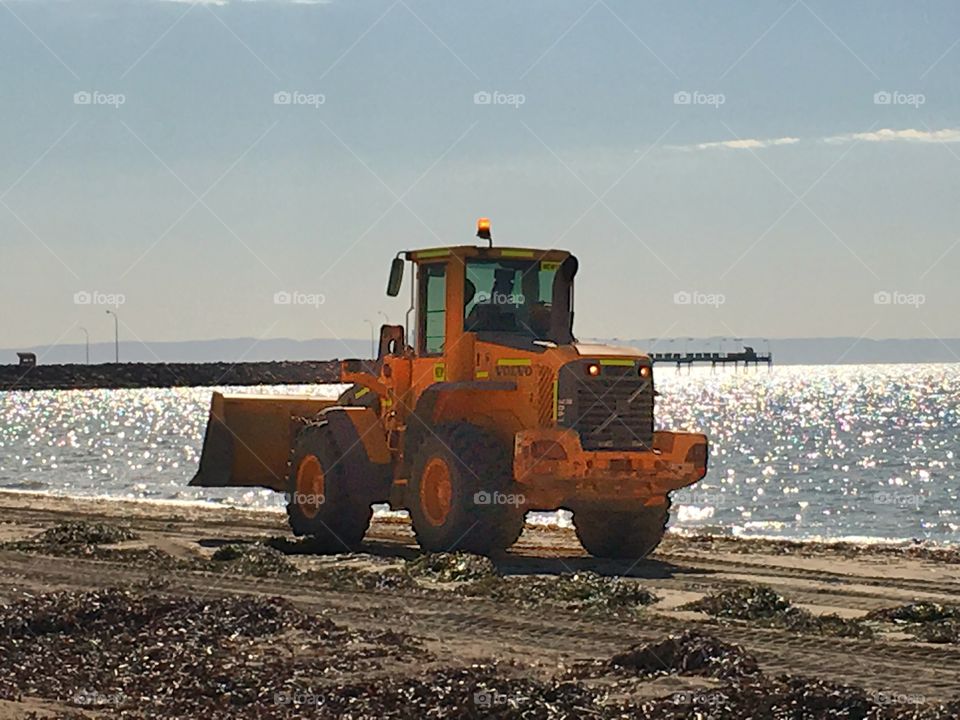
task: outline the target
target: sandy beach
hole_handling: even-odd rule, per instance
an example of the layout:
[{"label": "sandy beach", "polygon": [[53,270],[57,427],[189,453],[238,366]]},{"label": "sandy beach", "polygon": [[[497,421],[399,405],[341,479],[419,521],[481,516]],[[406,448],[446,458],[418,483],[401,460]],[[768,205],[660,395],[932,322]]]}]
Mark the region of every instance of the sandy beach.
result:
[{"label": "sandy beach", "polygon": [[[670,535],[653,557],[634,564],[588,558],[569,529],[528,526],[518,544],[488,567],[481,558],[421,558],[405,521],[375,520],[360,553],[319,557],[289,536],[281,514],[224,508],[74,499],[0,493],[0,636],[11,642],[0,655],[0,718],[59,717],[189,717],[202,710],[206,717],[418,717],[424,708],[442,705],[444,681],[462,689],[473,703],[457,703],[447,717],[576,717],[579,709],[604,717],[651,702],[651,717],[672,717],[670,708],[705,709],[722,718],[720,702],[749,702],[729,695],[734,652],[744,653],[753,685],[786,675],[828,684],[827,696],[846,685],[888,717],[953,717],[949,701],[960,696],[960,645],[925,641],[908,625],[878,618],[877,611],[917,602],[950,604],[960,592],[960,553],[919,547],[857,546]],[[840,627],[724,618],[688,606],[723,591],[768,586],[806,618],[836,615]],[[138,657],[138,643],[127,642],[127,660],[112,658],[106,646],[128,626],[122,612],[138,614],[133,629],[145,633],[163,612],[176,608],[180,630],[154,628],[152,634],[170,633],[161,649],[184,645],[156,667]],[[216,603],[241,603],[253,626],[276,613],[284,628],[265,629],[241,655],[255,664],[228,657],[231,644],[244,635],[243,612]],[[717,664],[663,658],[665,640],[686,634],[701,658],[717,654]],[[122,536],[89,543],[48,532],[76,520],[75,532],[95,527],[120,529]],[[643,647],[664,666],[627,672],[610,658]],[[225,678],[210,677],[196,656],[215,652]],[[553,597],[558,587],[585,580],[589,591]],[[92,643],[103,655],[74,658],[79,643]],[[217,635],[220,617],[240,623],[223,637]],[[96,623],[108,619],[108,634],[97,640]],[[150,678],[164,687],[160,695],[148,696]],[[229,688],[250,673],[251,688]],[[350,708],[333,704],[348,696],[355,698]],[[207,624],[192,624],[191,615],[207,617]],[[92,603],[105,609],[91,614],[83,609]],[[28,684],[18,674],[33,666]]]}]

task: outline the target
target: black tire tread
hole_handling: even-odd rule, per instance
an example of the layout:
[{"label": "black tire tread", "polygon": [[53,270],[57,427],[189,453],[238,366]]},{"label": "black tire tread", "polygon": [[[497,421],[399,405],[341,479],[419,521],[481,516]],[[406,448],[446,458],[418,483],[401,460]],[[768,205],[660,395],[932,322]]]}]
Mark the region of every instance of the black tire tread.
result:
[{"label": "black tire tread", "polygon": [[[485,430],[469,423],[454,423],[438,427],[418,444],[412,463],[410,486],[410,508],[414,532],[421,547],[427,551],[444,552],[461,550],[486,555],[502,552],[518,540],[524,528],[524,513],[517,508],[505,505],[477,506],[473,499],[475,494],[482,491],[508,493],[513,486],[513,478],[511,457],[504,443]],[[419,501],[418,480],[427,459],[436,449],[439,441],[454,457],[462,479],[459,495],[452,500],[463,511],[461,520],[453,524],[446,532],[446,541],[438,541],[435,530],[421,519],[417,505]]]},{"label": "black tire tread", "polygon": [[637,512],[618,512],[614,511],[582,510],[574,513],[573,521],[577,537],[586,551],[595,557],[615,559],[640,559],[652,553],[662,540],[670,517],[670,500],[666,505],[644,509]]},{"label": "black tire tread", "polygon": [[[372,515],[372,507],[362,499],[350,495],[350,480],[343,465],[336,463],[339,453],[333,434],[324,420],[307,424],[298,433],[291,456],[288,484],[288,499],[287,510],[289,525],[296,536],[309,536],[317,552],[328,553],[348,552],[359,545],[369,526]],[[326,500],[315,518],[309,518],[301,512],[296,502],[296,481],[297,469],[302,458],[308,454],[316,454],[324,468],[326,491]]]}]

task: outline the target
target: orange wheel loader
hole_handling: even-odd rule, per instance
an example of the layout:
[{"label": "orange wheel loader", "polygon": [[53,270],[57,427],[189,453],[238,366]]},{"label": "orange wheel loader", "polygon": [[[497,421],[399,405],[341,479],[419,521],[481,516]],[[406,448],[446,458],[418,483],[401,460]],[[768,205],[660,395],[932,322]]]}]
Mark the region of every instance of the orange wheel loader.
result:
[{"label": "orange wheel loader", "polygon": [[571,510],[577,535],[590,555],[608,558],[641,558],[661,541],[669,515],[670,493],[705,477],[709,449],[705,435],[654,430],[654,372],[650,358],[635,349],[578,343],[573,334],[573,302],[578,260],[567,251],[493,247],[488,220],[481,219],[477,235],[488,243],[400,252],[392,262],[387,291],[394,298],[400,293],[406,261],[413,269],[406,325],[383,325],[377,359],[341,361],[341,381],[351,386],[337,401],[301,396],[214,395],[199,470],[190,485],[213,487],[267,487],[286,494],[289,522],[294,534],[312,536],[321,552],[342,552],[356,547],[369,527],[374,503],[408,511],[419,544],[427,551],[501,552],[519,539],[527,511]]}]

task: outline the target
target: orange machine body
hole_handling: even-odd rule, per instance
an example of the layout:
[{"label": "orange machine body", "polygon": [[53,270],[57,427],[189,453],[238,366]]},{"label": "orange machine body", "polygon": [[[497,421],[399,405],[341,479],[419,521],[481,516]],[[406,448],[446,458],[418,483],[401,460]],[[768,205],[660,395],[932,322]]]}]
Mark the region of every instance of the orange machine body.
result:
[{"label": "orange machine body", "polygon": [[[696,482],[706,474],[707,440],[703,434],[656,431],[647,447],[631,449],[584,449],[578,430],[558,425],[567,409],[560,390],[562,369],[574,365],[595,365],[601,374],[610,370],[645,372],[653,395],[652,364],[649,357],[633,348],[544,341],[531,350],[484,341],[465,329],[463,312],[450,311],[465,307],[465,267],[471,258],[527,258],[559,265],[572,256],[565,251],[463,246],[406,253],[417,269],[414,297],[418,317],[424,312],[423,275],[431,265],[445,265],[444,347],[441,353],[426,353],[422,345],[384,354],[376,365],[344,360],[341,371],[342,382],[361,385],[379,398],[380,431],[392,455],[394,488],[389,501],[398,508],[404,507],[409,463],[405,462],[406,439],[412,424],[434,426],[461,421],[481,426],[499,437],[514,450],[514,479],[528,509],[534,510],[608,503],[654,505],[665,503],[667,493]],[[435,396],[429,404],[423,401],[427,394]],[[589,384],[593,378],[583,376],[581,383]],[[601,394],[595,404],[606,405]]]}]

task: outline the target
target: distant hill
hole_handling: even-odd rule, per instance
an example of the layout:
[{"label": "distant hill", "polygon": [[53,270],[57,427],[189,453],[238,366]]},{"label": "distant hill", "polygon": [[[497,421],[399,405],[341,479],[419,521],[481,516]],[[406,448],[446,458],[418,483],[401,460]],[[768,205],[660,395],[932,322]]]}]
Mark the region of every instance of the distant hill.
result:
[{"label": "distant hill", "polygon": [[[120,362],[181,362],[188,363],[211,362],[251,362],[313,360],[370,356],[370,339],[317,339],[311,340],[235,338],[203,341],[159,342],[140,343],[120,342]],[[768,341],[776,364],[954,363],[960,361],[960,339],[885,339],[879,340],[838,337],[834,338],[781,338]],[[766,339],[746,338],[736,341],[718,339],[662,339],[657,341],[613,338],[598,341],[637,347],[646,351],[677,352],[735,351],[748,344],[760,352],[766,352],[768,345]],[[0,349],[0,364],[16,364],[16,351],[37,352],[40,364],[83,363],[85,352],[83,345],[72,344],[49,347]],[[114,356],[113,343],[94,343],[90,349],[92,363],[112,363]]]}]

